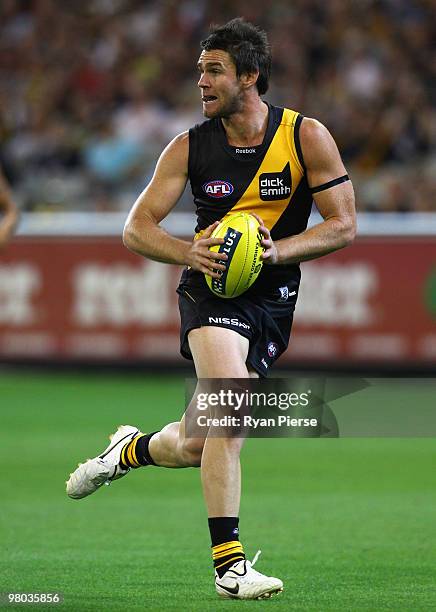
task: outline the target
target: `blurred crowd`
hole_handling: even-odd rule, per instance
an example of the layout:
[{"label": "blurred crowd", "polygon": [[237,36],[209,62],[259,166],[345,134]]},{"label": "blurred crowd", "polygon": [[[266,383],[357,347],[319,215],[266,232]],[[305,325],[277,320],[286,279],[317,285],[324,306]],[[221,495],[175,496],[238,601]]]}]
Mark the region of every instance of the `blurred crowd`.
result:
[{"label": "blurred crowd", "polygon": [[[273,53],[273,75],[266,99],[276,104],[285,105],[322,121],[333,133],[355,185],[359,210],[374,211],[436,211],[436,90],[436,18],[434,0],[252,0],[88,0],[84,2],[45,0],[2,0],[0,4],[0,160],[23,210],[123,210],[129,208],[150,177],[160,151],[173,136],[202,120],[196,65],[200,40],[207,35],[209,25],[242,16],[268,30]],[[188,193],[180,206],[193,206]]]}]

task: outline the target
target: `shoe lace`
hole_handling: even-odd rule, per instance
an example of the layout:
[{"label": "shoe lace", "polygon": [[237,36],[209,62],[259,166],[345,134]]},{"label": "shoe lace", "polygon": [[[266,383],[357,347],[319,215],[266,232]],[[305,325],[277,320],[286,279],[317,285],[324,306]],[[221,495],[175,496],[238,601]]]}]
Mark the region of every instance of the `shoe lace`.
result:
[{"label": "shoe lace", "polygon": [[242,581],[247,583],[250,584],[255,583],[258,578],[261,577],[263,578],[263,574],[254,569],[253,568],[253,567],[257,561],[261,553],[261,550],[258,550],[254,557],[252,561],[248,561],[248,565],[250,570],[242,579]]},{"label": "shoe lace", "polygon": [[[256,577],[263,575],[253,569],[253,567],[257,561],[261,553],[261,550],[258,550],[254,557],[252,561],[247,560],[246,562],[248,566],[249,571],[244,575],[239,578],[240,581],[250,584],[256,581]],[[241,561],[234,564],[237,565],[244,563],[244,561]]]},{"label": "shoe lace", "polygon": [[254,566],[258,559],[261,554],[261,550],[258,550],[253,559],[250,563],[252,568]]}]

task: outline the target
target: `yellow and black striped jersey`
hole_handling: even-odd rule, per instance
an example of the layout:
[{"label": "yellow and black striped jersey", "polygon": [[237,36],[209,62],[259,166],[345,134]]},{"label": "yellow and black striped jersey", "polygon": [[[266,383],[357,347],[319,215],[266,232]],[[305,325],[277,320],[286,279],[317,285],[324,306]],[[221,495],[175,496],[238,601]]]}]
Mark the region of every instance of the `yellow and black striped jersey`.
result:
[{"label": "yellow and black striped jersey", "polygon": [[[197,214],[196,233],[200,232],[216,220],[220,220],[229,213],[245,211],[257,213],[269,229],[274,240],[301,233],[306,228],[312,205],[312,196],[308,187],[299,138],[299,129],[303,115],[290,109],[277,107],[268,104],[269,110],[267,129],[262,144],[252,147],[235,147],[228,144],[226,133],[220,118],[211,119],[189,130],[189,178]],[[299,265],[265,266],[250,292],[260,293],[289,284],[298,284],[300,276]],[[196,273],[190,269],[184,276],[184,282],[195,281]]]}]

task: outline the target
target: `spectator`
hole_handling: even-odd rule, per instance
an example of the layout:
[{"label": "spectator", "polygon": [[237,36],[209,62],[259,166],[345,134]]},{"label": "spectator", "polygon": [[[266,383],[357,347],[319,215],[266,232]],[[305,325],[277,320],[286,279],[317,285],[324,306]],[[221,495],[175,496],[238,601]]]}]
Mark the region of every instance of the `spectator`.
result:
[{"label": "spectator", "polygon": [[[16,192],[21,195],[27,209],[33,208],[36,196],[29,191],[28,173],[36,172],[39,193],[43,195],[55,172],[65,181],[72,181],[84,207],[92,211],[102,207],[100,194],[110,185],[112,207],[126,200],[126,193],[142,186],[164,144],[178,132],[201,120],[199,94],[195,96],[197,37],[206,34],[210,22],[224,22],[239,14],[267,29],[272,43],[275,69],[268,98],[273,103],[285,105],[322,120],[334,134],[358,189],[360,210],[395,211],[436,210],[436,180],[434,171],[436,128],[434,84],[436,60],[434,46],[436,23],[429,0],[368,0],[361,2],[310,0],[267,0],[260,5],[248,0],[188,0],[160,2],[156,0],[101,0],[63,5],[52,0],[5,0],[0,6],[0,134],[3,157]],[[65,208],[77,206],[77,199],[65,197],[60,204]]]}]

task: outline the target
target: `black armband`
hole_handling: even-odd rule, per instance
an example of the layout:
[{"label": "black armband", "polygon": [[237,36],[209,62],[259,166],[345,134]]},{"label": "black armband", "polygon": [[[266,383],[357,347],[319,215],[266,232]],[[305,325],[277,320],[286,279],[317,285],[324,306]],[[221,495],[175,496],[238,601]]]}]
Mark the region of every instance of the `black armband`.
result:
[{"label": "black armband", "polygon": [[309,189],[312,194],[320,192],[335,186],[339,184],[350,180],[348,174],[347,174],[340,177],[332,180],[328,182],[318,186]]}]

